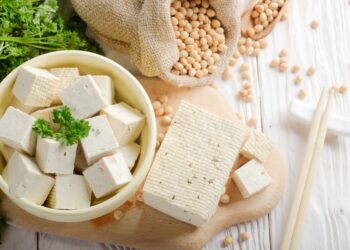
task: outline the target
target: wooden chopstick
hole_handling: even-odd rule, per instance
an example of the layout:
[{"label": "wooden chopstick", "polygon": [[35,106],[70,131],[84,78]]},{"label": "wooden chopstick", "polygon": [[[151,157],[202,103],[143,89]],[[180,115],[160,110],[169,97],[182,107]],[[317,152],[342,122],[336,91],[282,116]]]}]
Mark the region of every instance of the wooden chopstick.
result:
[{"label": "wooden chopstick", "polygon": [[[305,212],[301,210],[306,210],[308,201],[308,197],[304,197],[305,188],[311,190],[312,185],[309,184],[308,178],[315,174],[320,152],[324,143],[325,136],[327,128],[327,123],[333,100],[334,90],[330,90],[325,88],[323,90],[316,109],[308,138],[305,156],[302,163],[300,175],[297,184],[286,227],[284,237],[282,241],[281,250],[287,250],[291,249],[297,244],[299,232],[296,237],[294,237],[296,226],[300,232],[300,230]],[[311,175],[309,174],[311,169],[313,169]],[[326,109],[326,112],[322,111]],[[309,197],[311,192],[309,191]],[[321,137],[320,132],[322,132]],[[324,136],[322,136],[323,132]]]}]

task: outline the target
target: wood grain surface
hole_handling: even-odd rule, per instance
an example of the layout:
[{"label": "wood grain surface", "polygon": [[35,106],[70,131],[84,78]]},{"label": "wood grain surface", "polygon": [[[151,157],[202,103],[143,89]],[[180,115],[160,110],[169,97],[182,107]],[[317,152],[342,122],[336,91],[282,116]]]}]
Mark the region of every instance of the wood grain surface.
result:
[{"label": "wood grain surface", "polygon": [[[200,228],[184,223],[159,212],[141,202],[128,202],[121,209],[125,214],[121,221],[113,220],[113,214],[109,214],[95,220],[82,223],[60,223],[47,221],[30,215],[17,207],[4,196],[1,209],[7,214],[9,223],[19,227],[52,234],[109,243],[117,243],[142,249],[157,250],[166,249],[170,250],[183,249],[193,250],[200,249],[217,233],[231,225],[256,219],[269,213],[281,198],[284,188],[284,166],[282,157],[276,147],[264,165],[273,180],[272,184],[262,192],[248,199],[243,199],[233,181],[229,179],[225,189],[231,198],[231,203],[227,205],[220,205],[209,223]],[[185,100],[202,108],[212,112],[226,119],[233,120],[240,122],[230,108],[220,92],[215,88],[209,86],[194,88],[179,88],[175,87],[155,78],[139,78],[152,100],[156,100],[161,96],[166,95],[169,99],[167,104],[173,107],[175,113],[181,100]],[[241,156],[234,165],[233,170],[248,161]],[[158,118],[158,131],[166,132],[166,127],[161,125]]]},{"label": "wood grain surface", "polygon": [[[205,250],[213,250],[222,249],[222,242],[226,235],[231,235],[235,241],[225,249],[233,250],[279,250],[285,225],[305,146],[307,130],[303,127],[290,122],[287,111],[288,102],[297,96],[299,90],[303,88],[307,91],[306,102],[315,104],[323,86],[334,84],[345,84],[350,87],[350,9],[349,0],[290,0],[287,10],[289,19],[276,25],[275,29],[266,39],[268,46],[258,57],[241,58],[231,71],[233,78],[227,81],[217,79],[216,83],[232,109],[243,113],[245,122],[251,117],[258,118],[258,128],[278,142],[278,146],[286,160],[286,188],[281,201],[270,214],[260,219],[230,227],[220,232],[206,245]],[[326,142],[316,183],[304,225],[300,247],[303,250],[348,250],[350,245],[350,156],[350,139],[329,137]],[[5,232],[0,249],[34,249],[83,250],[128,249],[120,246],[83,241],[22,230],[11,227]],[[293,82],[295,76],[289,72],[281,73],[269,68],[270,61],[278,57],[278,53],[283,48],[289,49],[288,65],[297,64],[302,67],[301,76],[303,80],[300,86],[295,86]],[[254,102],[246,104],[236,99],[237,91],[241,88],[242,82],[238,73],[238,67],[243,61],[250,65],[251,81],[254,86]],[[350,117],[350,94],[345,94],[336,98],[334,113]],[[127,55],[113,52],[107,49],[107,55],[125,66],[135,74],[139,73],[131,64]],[[304,75],[310,65],[314,65],[317,71],[311,79]],[[312,19],[318,20],[321,26],[316,30],[312,30],[309,25]],[[238,240],[241,233],[247,231],[250,236],[248,241],[242,242]],[[248,0],[241,0],[241,11],[247,6]]]}]

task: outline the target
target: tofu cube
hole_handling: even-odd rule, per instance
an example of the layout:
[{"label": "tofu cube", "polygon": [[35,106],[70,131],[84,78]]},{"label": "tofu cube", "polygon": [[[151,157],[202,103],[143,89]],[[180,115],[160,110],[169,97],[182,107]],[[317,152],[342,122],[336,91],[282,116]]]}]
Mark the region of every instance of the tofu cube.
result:
[{"label": "tofu cube", "polygon": [[140,153],[141,148],[140,145],[139,145],[135,143],[130,143],[118,149],[118,153],[121,153],[123,156],[130,170],[134,167],[136,161]]},{"label": "tofu cube", "polygon": [[239,168],[234,172],[232,177],[234,181],[239,189],[244,199],[246,199],[259,192],[268,186],[272,183],[272,179],[266,171],[262,164],[254,160],[250,160],[249,162]]},{"label": "tofu cube", "polygon": [[122,102],[117,104],[108,106],[101,111],[101,113],[106,115],[110,123],[118,142],[121,146],[132,142],[136,140],[139,136],[145,124],[145,116],[137,110]]},{"label": "tofu cube", "polygon": [[114,86],[112,80],[109,76],[101,75],[94,75],[93,78],[96,82],[101,91],[102,96],[104,99],[106,104],[108,105],[112,105],[114,101],[114,97],[115,95],[114,90]]},{"label": "tofu cube", "polygon": [[6,111],[0,121],[0,141],[1,141],[8,146],[20,151],[21,150],[29,154],[30,156],[34,154],[36,138],[36,134],[32,131],[32,127],[35,121],[35,118],[21,111],[10,106]]},{"label": "tofu cube", "polygon": [[12,91],[15,97],[25,105],[35,107],[49,107],[58,92],[58,87],[60,84],[60,80],[55,76],[46,70],[27,66],[23,66],[20,70],[17,77]]},{"label": "tofu cube", "polygon": [[1,150],[2,153],[7,163],[12,156],[13,156],[16,151],[16,150],[6,145],[2,145]]},{"label": "tofu cube", "polygon": [[75,118],[82,119],[90,117],[97,113],[106,106],[100,90],[92,76],[88,75],[78,78],[73,84],[62,90],[59,96],[64,105],[67,105],[70,109],[72,114]]},{"label": "tofu cube", "polygon": [[[65,89],[66,88],[75,82],[80,75],[79,70],[78,68],[74,67],[63,67],[61,68],[52,68],[51,67],[50,72],[61,80],[59,87],[58,95],[63,89]],[[58,105],[62,104],[62,103],[59,97],[57,95],[53,101],[52,105]]]},{"label": "tofu cube", "polygon": [[113,131],[105,115],[100,115],[102,116],[98,116],[88,119],[87,120],[91,127],[90,132],[88,137],[81,139],[81,145],[83,149],[86,162],[90,165],[94,163],[103,157],[111,155],[115,153],[119,145],[113,133]]},{"label": "tofu cube", "polygon": [[265,162],[271,153],[274,147],[275,147],[275,143],[267,136],[260,132],[255,130],[250,135],[248,139],[245,143],[241,151],[242,155],[249,159],[255,159],[261,162]]},{"label": "tofu cube", "polygon": [[189,223],[198,227],[206,223],[216,211],[222,191],[226,184],[233,165],[237,158],[245,136],[246,128],[241,123],[228,121],[186,102],[181,102],[178,110],[156,156],[143,188],[144,203],[166,214],[184,222]]},{"label": "tofu cube", "polygon": [[36,151],[36,159],[37,163],[43,172],[49,174],[62,174],[66,175],[69,174],[73,174],[75,158],[76,156],[77,144],[69,146],[61,145],[58,141],[51,139],[38,137]]},{"label": "tofu cube", "polygon": [[49,122],[53,129],[57,129],[59,126],[59,125],[53,122],[54,117],[53,115],[53,111],[58,108],[63,107],[61,106],[56,106],[54,107],[47,108],[39,110],[38,110],[30,114],[32,116],[36,118],[37,119],[43,119]]},{"label": "tofu cube", "polygon": [[96,163],[85,170],[83,174],[86,179],[96,198],[100,198],[112,193],[123,186],[131,181],[132,176],[126,163],[122,155],[117,153],[116,155],[105,157]]},{"label": "tofu cube", "polygon": [[50,194],[46,203],[48,207],[56,209],[65,209],[70,210],[77,209],[81,209],[90,207],[91,201],[91,190],[86,181],[84,177],[80,175],[70,174],[72,175],[66,175],[56,176],[55,184]]},{"label": "tofu cube", "polygon": [[25,105],[15,97],[14,96],[9,106],[11,106],[20,110],[25,113],[29,114],[33,112],[34,112],[40,108],[38,107],[27,106]]},{"label": "tofu cube", "polygon": [[28,200],[41,206],[45,201],[51,190],[54,184],[54,178],[53,178],[42,173],[39,168],[34,161],[34,160],[18,152],[16,152],[10,159],[7,165],[7,174],[6,172],[9,188],[9,192],[18,198],[23,198]]},{"label": "tofu cube", "polygon": [[89,167],[89,166],[85,158],[84,152],[80,143],[77,148],[77,151],[75,161],[75,169],[74,169],[77,173],[81,173]]}]

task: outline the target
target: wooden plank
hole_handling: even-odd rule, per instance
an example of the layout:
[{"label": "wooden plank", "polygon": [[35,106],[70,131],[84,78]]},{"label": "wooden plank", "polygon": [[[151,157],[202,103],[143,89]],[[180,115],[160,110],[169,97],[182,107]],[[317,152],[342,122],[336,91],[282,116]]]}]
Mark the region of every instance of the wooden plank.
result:
[{"label": "wooden plank", "polygon": [[[291,73],[281,74],[269,69],[268,65],[271,59],[276,58],[279,50],[284,47],[288,48],[290,65],[296,63],[303,67],[303,81],[301,87],[306,89],[309,94],[305,101],[315,103],[322,87],[336,83],[349,83],[349,72],[350,50],[348,44],[350,29],[348,23],[350,22],[349,7],[347,1],[300,1],[291,1],[289,8],[289,19],[286,23],[278,25],[275,31],[269,38],[269,48],[258,58],[262,99],[263,130],[273,138],[279,138],[279,145],[287,161],[287,171],[288,183],[282,200],[270,215],[271,246],[273,250],[279,248],[295,185],[299,171],[299,164],[302,159],[307,132],[305,128],[289,123],[287,113],[288,101],[295,97],[299,88],[293,85],[293,77]],[[328,138],[324,151],[322,163],[308,213],[306,217],[301,244],[301,249],[345,249],[349,246],[350,222],[349,205],[345,202],[350,199],[347,191],[350,187],[349,178],[350,178],[349,159],[350,144],[348,139],[338,138]],[[344,107],[349,106],[349,95],[337,96],[335,112],[350,117],[350,111]],[[305,77],[305,69],[311,65],[316,65],[317,73],[311,78]],[[311,30],[309,24],[312,19],[317,19],[320,23],[318,30]]]},{"label": "wooden plank", "polygon": [[23,249],[30,250],[37,250],[37,245],[38,235],[36,232],[28,230],[21,229],[10,225],[7,225],[1,236],[1,239],[0,250],[5,250],[14,249],[19,250]]}]

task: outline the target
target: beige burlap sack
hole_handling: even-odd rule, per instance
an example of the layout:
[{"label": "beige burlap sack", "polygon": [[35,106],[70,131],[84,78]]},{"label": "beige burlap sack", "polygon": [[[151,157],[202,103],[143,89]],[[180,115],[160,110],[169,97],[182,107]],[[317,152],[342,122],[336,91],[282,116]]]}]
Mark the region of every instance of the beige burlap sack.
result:
[{"label": "beige burlap sack", "polygon": [[240,25],[239,20],[238,0],[209,0],[210,3],[217,13],[216,17],[220,20],[225,31],[226,43],[228,49],[225,53],[221,54],[221,60],[217,62],[218,70],[216,73],[202,78],[198,78],[187,76],[181,76],[171,73],[172,66],[179,60],[179,53],[174,32],[172,27],[170,15],[170,8],[171,0],[72,0],[72,4],[76,11],[87,24],[98,40],[115,49],[129,54],[134,65],[145,75],[151,77],[159,77],[168,82],[180,86],[198,86],[212,83],[213,78],[221,74],[233,54],[236,43],[239,36]]}]

